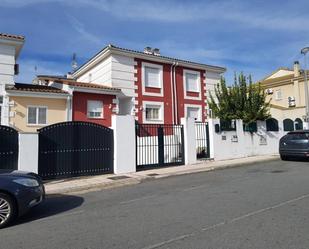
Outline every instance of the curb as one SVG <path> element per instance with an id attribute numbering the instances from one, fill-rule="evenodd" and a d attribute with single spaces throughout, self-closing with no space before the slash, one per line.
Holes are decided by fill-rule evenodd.
<path id="1" fill-rule="evenodd" d="M 249 166 L 255 164 L 278 160 L 280 157 L 275 157 L 271 158 L 261 159 L 260 160 L 248 162 L 237 162 L 226 165 L 205 167 L 204 168 L 190 169 L 182 171 L 171 173 L 160 174 L 156 176 L 144 176 L 130 177 L 129 179 L 116 181 L 114 182 L 110 182 L 90 184 L 84 186 L 80 186 L 65 188 L 60 189 L 62 190 L 46 190 L 46 195 L 57 194 L 70 194 L 74 193 L 79 194 L 90 192 L 99 191 L 101 190 L 115 188 L 127 186 L 134 185 L 149 181 L 165 178 L 176 176 L 206 172 L 218 170 L 224 170 L 224 169 L 240 167 L 245 166 Z"/>

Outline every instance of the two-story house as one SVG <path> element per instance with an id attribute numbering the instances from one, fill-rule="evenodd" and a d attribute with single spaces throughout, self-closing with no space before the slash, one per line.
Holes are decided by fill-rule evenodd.
<path id="1" fill-rule="evenodd" d="M 136 120 L 140 123 L 152 123 L 179 124 L 182 117 L 192 117 L 199 121 L 205 121 L 207 116 L 207 95 L 208 87 L 213 89 L 214 85 L 219 83 L 220 78 L 226 69 L 222 67 L 209 65 L 163 56 L 158 49 L 145 48 L 143 52 L 117 47 L 113 45 L 108 45 L 91 58 L 71 75 L 65 79 L 47 76 L 42 76 L 38 77 L 40 84 L 46 84 L 65 90 L 64 86 L 69 82 L 72 84 L 91 84 L 103 86 L 107 89 L 120 89 L 121 93 L 113 93 L 115 97 L 112 103 L 106 100 L 107 96 L 105 96 L 99 101 L 94 104 L 88 101 L 84 106 L 78 111 L 86 113 L 92 110 L 101 110 L 105 102 L 116 105 L 113 107 L 115 113 L 122 114 L 132 114 L 136 116 Z M 76 103 L 80 102 L 79 95 L 75 99 Z M 91 97 L 83 95 L 83 98 Z M 73 121 L 75 115 L 73 109 Z"/>
<path id="2" fill-rule="evenodd" d="M 304 71 L 300 69 L 299 61 L 295 61 L 293 69 L 285 68 L 280 68 L 271 74 L 260 81 L 261 85 L 265 90 L 267 95 L 266 102 L 270 101 L 270 115 L 278 120 L 291 119 L 295 122 L 302 124 L 304 117 L 306 113 L 305 108 Z"/>
<path id="3" fill-rule="evenodd" d="M 42 127 L 51 124 L 66 121 L 68 117 L 67 113 L 68 107 L 68 98 L 70 97 L 68 93 L 60 89 L 44 86 L 20 83 L 15 83 L 15 75 L 17 75 L 19 70 L 19 65 L 17 64 L 17 60 L 24 44 L 25 40 L 24 36 L 0 33 L 0 125 L 10 126 L 21 132 L 33 132 Z"/>

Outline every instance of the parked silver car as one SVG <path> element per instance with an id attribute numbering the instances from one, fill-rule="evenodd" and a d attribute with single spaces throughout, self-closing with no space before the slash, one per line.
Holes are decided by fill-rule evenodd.
<path id="1" fill-rule="evenodd" d="M 279 147 L 279 151 L 281 159 L 284 160 L 288 160 L 292 157 L 305 158 L 309 158 L 309 130 L 301 130 L 299 131 L 292 131 L 288 133 L 280 139 Z"/>

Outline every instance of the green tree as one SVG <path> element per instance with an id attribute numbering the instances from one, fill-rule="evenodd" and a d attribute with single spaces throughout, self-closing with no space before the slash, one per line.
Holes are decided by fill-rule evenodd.
<path id="1" fill-rule="evenodd" d="M 221 82 L 216 86 L 215 91 L 216 101 L 214 97 L 210 94 L 210 98 L 208 101 L 209 108 L 213 111 L 213 115 L 223 120 L 242 119 L 244 124 L 248 124 L 257 120 L 264 120 L 270 117 L 269 108 L 271 102 L 266 102 L 266 94 L 259 83 L 257 84 L 253 84 L 251 76 L 247 77 L 242 73 L 238 77 L 235 73 L 234 84 L 230 87 L 227 86 L 224 78 L 221 78 Z"/>

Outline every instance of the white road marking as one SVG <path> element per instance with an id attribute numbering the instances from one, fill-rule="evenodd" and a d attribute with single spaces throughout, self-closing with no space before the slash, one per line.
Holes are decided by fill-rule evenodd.
<path id="1" fill-rule="evenodd" d="M 126 201 L 120 202 L 120 204 L 128 204 L 139 201 L 152 198 L 158 196 L 156 195 L 151 195 L 142 197 L 134 199 L 133 199 Z"/>
<path id="2" fill-rule="evenodd" d="M 229 220 L 223 221 L 219 223 L 200 229 L 200 232 L 204 232 L 229 224 L 251 217 L 265 212 L 271 210 L 299 201 L 309 197 L 309 194 L 306 194 L 299 197 L 282 202 L 278 204 L 261 209 L 251 212 L 248 213 L 238 217 L 233 218 Z M 145 247 L 142 249 L 152 249 L 159 248 L 168 244 L 191 237 L 196 236 L 197 232 L 193 233 L 190 233 L 179 236 L 176 237 L 156 244 Z"/>

